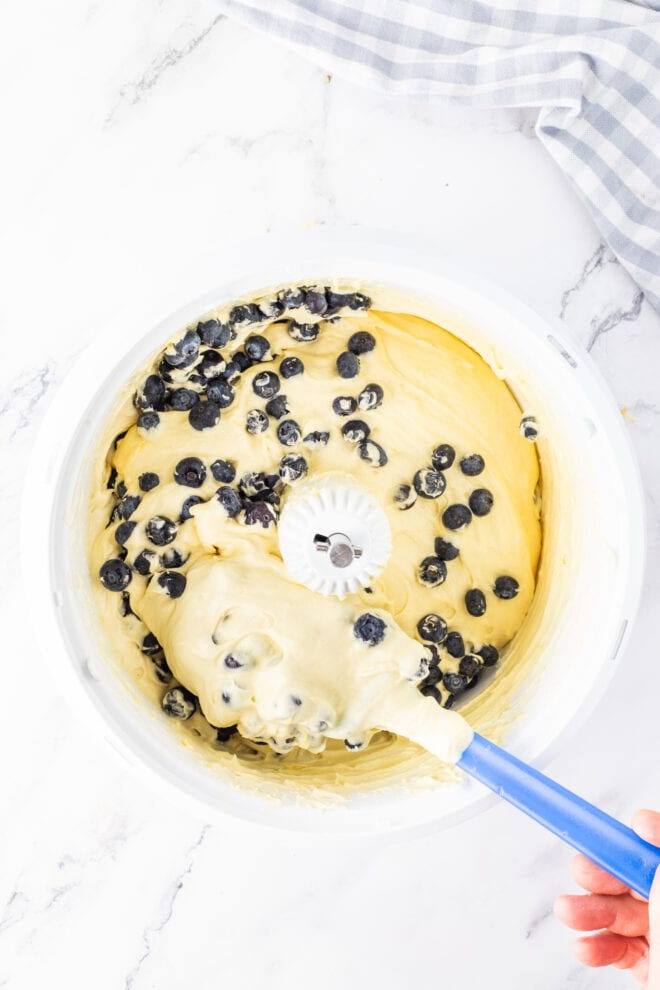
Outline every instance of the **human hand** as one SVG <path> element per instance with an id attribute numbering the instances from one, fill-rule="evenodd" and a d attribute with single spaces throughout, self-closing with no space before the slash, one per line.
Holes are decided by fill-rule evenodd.
<path id="1" fill-rule="evenodd" d="M 589 892 L 585 895 L 563 895 L 557 898 L 554 909 L 559 920 L 569 928 L 580 931 L 598 932 L 597 934 L 577 939 L 573 946 L 576 957 L 587 966 L 598 967 L 611 965 L 621 969 L 628 969 L 646 990 L 660 990 L 660 869 L 656 875 L 649 903 L 582 855 L 577 855 L 572 862 L 572 876 L 576 883 Z M 632 827 L 644 840 L 660 846 L 660 812 L 641 810 L 634 815 Z"/>

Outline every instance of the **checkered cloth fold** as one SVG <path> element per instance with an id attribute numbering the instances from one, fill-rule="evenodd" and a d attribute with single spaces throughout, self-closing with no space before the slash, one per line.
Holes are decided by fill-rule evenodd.
<path id="1" fill-rule="evenodd" d="M 585 203 L 605 241 L 641 287 L 650 303 L 660 312 L 660 0 L 578 0 L 571 5 L 565 0 L 531 0 L 484 2 L 480 0 L 217 0 L 228 14 L 290 44 L 339 76 L 386 90 L 391 94 L 486 108 L 539 107 L 536 129 L 539 139 L 572 182 Z"/>

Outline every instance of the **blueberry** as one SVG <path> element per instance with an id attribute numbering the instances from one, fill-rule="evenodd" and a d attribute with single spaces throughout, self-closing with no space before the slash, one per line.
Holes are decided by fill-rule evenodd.
<path id="1" fill-rule="evenodd" d="M 449 655 L 456 659 L 462 658 L 465 654 L 465 647 L 463 638 L 459 632 L 449 632 L 446 638 L 444 646 Z"/>
<path id="2" fill-rule="evenodd" d="M 116 481 L 118 474 L 116 468 L 113 466 L 111 469 L 106 486 L 109 489 L 114 489 Z"/>
<path id="3" fill-rule="evenodd" d="M 269 427 L 269 418 L 263 410 L 257 409 L 252 409 L 247 413 L 246 420 L 246 429 L 249 434 L 256 435 L 264 432 Z"/>
<path id="4" fill-rule="evenodd" d="M 320 328 L 318 324 L 310 324 L 300 323 L 292 320 L 287 329 L 291 338 L 299 342 L 312 342 L 316 340 L 320 333 Z"/>
<path id="5" fill-rule="evenodd" d="M 225 484 L 230 484 L 234 481 L 236 474 L 236 470 L 233 464 L 223 459 L 216 459 L 210 466 L 211 474 L 215 481 Z"/>
<path id="6" fill-rule="evenodd" d="M 468 654 L 460 660 L 459 669 L 459 673 L 470 680 L 478 676 L 481 670 L 481 664 L 478 658 L 472 654 Z"/>
<path id="7" fill-rule="evenodd" d="M 145 549 L 135 558 L 133 565 L 134 569 L 142 576 L 146 576 L 151 573 L 151 569 L 153 564 L 158 561 L 158 554 L 153 551 Z"/>
<path id="8" fill-rule="evenodd" d="M 485 644 L 477 651 L 479 656 L 482 658 L 483 665 L 486 667 L 494 666 L 499 660 L 499 652 L 494 646 Z"/>
<path id="9" fill-rule="evenodd" d="M 342 434 L 345 439 L 352 443 L 359 443 L 369 437 L 371 431 L 367 423 L 358 419 L 348 421 L 342 428 Z"/>
<path id="10" fill-rule="evenodd" d="M 143 430 L 148 431 L 155 429 L 160 424 L 160 418 L 158 413 L 154 411 L 148 411 L 141 414 L 137 419 L 137 427 Z"/>
<path id="11" fill-rule="evenodd" d="M 440 472 L 448 469 L 453 465 L 456 454 L 455 449 L 449 444 L 443 443 L 436 447 L 433 451 L 431 459 L 433 467 Z"/>
<path id="12" fill-rule="evenodd" d="M 429 587 L 437 587 L 445 581 L 447 574 L 446 564 L 436 556 L 428 556 L 422 560 L 418 570 L 418 577 L 421 583 Z"/>
<path id="13" fill-rule="evenodd" d="M 258 497 L 263 493 L 267 492 L 271 486 L 265 473 L 261 472 L 247 472 L 241 476 L 237 487 L 242 495 L 248 498 Z"/>
<path id="14" fill-rule="evenodd" d="M 145 530 L 147 537 L 152 544 L 156 546 L 164 546 L 170 543 L 175 539 L 177 531 L 176 525 L 173 521 L 166 517 L 158 515 L 152 518 L 145 524 Z"/>
<path id="15" fill-rule="evenodd" d="M 355 311 L 362 309 L 368 309 L 371 305 L 371 299 L 367 296 L 358 292 L 356 292 L 349 295 L 347 302 L 349 308 Z"/>
<path id="16" fill-rule="evenodd" d="M 233 725 L 228 727 L 215 727 L 216 737 L 216 743 L 227 743 L 231 737 L 239 731 L 236 725 Z"/>
<path id="17" fill-rule="evenodd" d="M 436 537 L 434 543 L 435 554 L 441 559 L 445 561 L 450 561 L 456 559 L 459 555 L 460 550 L 450 542 L 440 537 Z"/>
<path id="18" fill-rule="evenodd" d="M 115 541 L 121 546 L 125 546 L 133 531 L 137 525 L 135 521 L 124 521 L 115 529 Z"/>
<path id="19" fill-rule="evenodd" d="M 168 665 L 164 655 L 162 652 L 154 655 L 150 658 L 153 664 L 155 676 L 160 683 L 167 684 L 171 682 L 172 678 L 172 673 Z"/>
<path id="20" fill-rule="evenodd" d="M 201 431 L 215 426 L 220 421 L 220 407 L 214 402 L 207 400 L 200 400 L 189 412 L 188 417 L 190 425 L 196 430 Z"/>
<path id="21" fill-rule="evenodd" d="M 475 588 L 467 591 L 465 595 L 465 604 L 467 612 L 474 617 L 480 617 L 484 615 L 486 611 L 486 599 L 484 593 L 479 589 Z"/>
<path id="22" fill-rule="evenodd" d="M 326 288 L 326 294 L 327 308 L 324 315 L 326 320 L 334 316 L 339 312 L 341 308 L 348 306 L 349 294 L 339 292 Z"/>
<path id="23" fill-rule="evenodd" d="M 442 694 L 432 681 L 427 678 L 425 682 L 419 687 L 420 693 L 424 696 L 433 698 L 438 704 L 442 704 Z"/>
<path id="24" fill-rule="evenodd" d="M 310 314 L 322 316 L 326 311 L 327 305 L 325 293 L 315 288 L 309 289 L 305 292 L 305 308 Z"/>
<path id="25" fill-rule="evenodd" d="M 258 362 L 264 360 L 268 354 L 270 347 L 269 341 L 263 336 L 254 334 L 248 336 L 243 344 L 245 355 L 253 362 Z"/>
<path id="26" fill-rule="evenodd" d="M 131 580 L 132 574 L 131 569 L 122 561 L 116 558 L 112 558 L 104 563 L 101 567 L 99 573 L 101 581 L 105 588 L 110 591 L 117 592 L 121 592 L 127 587 Z"/>
<path id="27" fill-rule="evenodd" d="M 452 504 L 444 512 L 442 516 L 442 521 L 446 528 L 455 531 L 460 529 L 469 524 L 472 519 L 472 514 L 469 508 L 462 504 Z"/>
<path id="28" fill-rule="evenodd" d="M 198 488 L 202 486 L 206 478 L 206 468 L 203 462 L 197 457 L 187 457 L 178 462 L 174 471 L 174 479 L 177 484 L 192 488 Z"/>
<path id="29" fill-rule="evenodd" d="M 197 709 L 197 701 L 194 695 L 193 695 L 180 685 L 167 691 L 163 697 L 161 702 L 163 711 L 170 717 L 185 720 L 190 719 L 195 713 Z"/>
<path id="30" fill-rule="evenodd" d="M 489 514 L 494 504 L 494 498 L 492 494 L 488 489 L 481 488 L 473 491 L 468 498 L 469 506 L 473 514 L 478 517 L 482 517 Z"/>
<path id="31" fill-rule="evenodd" d="M 381 445 L 370 439 L 361 441 L 358 445 L 358 452 L 361 459 L 366 461 L 374 467 L 383 467 L 388 461 L 387 453 Z"/>
<path id="32" fill-rule="evenodd" d="M 263 321 L 263 315 L 256 304 L 251 303 L 234 306 L 229 314 L 229 322 L 232 327 L 243 327 Z"/>
<path id="33" fill-rule="evenodd" d="M 125 495 L 117 505 L 117 514 L 120 518 L 125 520 L 129 518 L 137 508 L 142 498 L 138 495 Z"/>
<path id="34" fill-rule="evenodd" d="M 520 426 L 520 432 L 523 437 L 533 443 L 538 437 L 538 429 L 535 417 L 531 415 L 526 415 L 521 419 Z"/>
<path id="35" fill-rule="evenodd" d="M 304 304 L 305 294 L 303 289 L 299 287 L 292 287 L 286 289 L 279 293 L 278 300 L 285 309 L 295 309 L 299 308 Z"/>
<path id="36" fill-rule="evenodd" d="M 186 576 L 175 571 L 165 571 L 158 576 L 157 580 L 160 587 L 164 589 L 168 597 L 175 599 L 181 597 L 185 589 L 187 582 Z"/>
<path id="37" fill-rule="evenodd" d="M 360 408 L 365 411 L 371 410 L 379 407 L 382 403 L 384 395 L 382 387 L 376 383 L 370 383 L 361 391 L 358 397 L 358 404 Z"/>
<path id="38" fill-rule="evenodd" d="M 197 324 L 197 332 L 204 344 L 210 347 L 223 347 L 229 342 L 230 336 L 230 329 L 228 325 L 221 323 L 216 319 L 211 319 Z"/>
<path id="39" fill-rule="evenodd" d="M 417 471 L 413 480 L 413 485 L 417 494 L 426 499 L 434 499 L 439 497 L 444 491 L 446 487 L 446 481 L 443 474 L 431 468 L 424 468 Z"/>
<path id="40" fill-rule="evenodd" d="M 158 375 L 153 374 L 148 376 L 143 385 L 136 393 L 134 399 L 134 403 L 136 407 L 142 410 L 157 410 L 162 409 L 165 396 L 165 384 Z"/>
<path id="41" fill-rule="evenodd" d="M 516 597 L 519 591 L 519 584 L 512 576 L 500 576 L 495 581 L 493 588 L 494 594 L 499 598 L 503 600 L 510 600 Z"/>
<path id="42" fill-rule="evenodd" d="M 347 346 L 349 352 L 355 355 L 362 355 L 375 349 L 376 341 L 372 334 L 366 331 L 360 331 L 355 333 L 349 338 Z"/>
<path id="43" fill-rule="evenodd" d="M 264 317 L 269 320 L 274 320 L 279 318 L 282 314 L 284 310 L 284 306 L 282 302 L 276 299 L 274 300 L 262 300 L 259 304 L 259 309 Z"/>
<path id="44" fill-rule="evenodd" d="M 207 398 L 221 409 L 228 408 L 234 400 L 235 396 L 233 387 L 226 381 L 220 378 L 210 380 L 206 390 Z"/>
<path id="45" fill-rule="evenodd" d="M 188 330 L 182 339 L 174 344 L 169 346 L 164 353 L 164 361 L 172 367 L 181 368 L 190 367 L 198 358 L 201 341 L 199 336 L 195 330 Z"/>
<path id="46" fill-rule="evenodd" d="M 433 666 L 429 671 L 420 688 L 423 693 L 423 688 L 437 685 L 442 678 L 442 672 L 438 666 Z"/>
<path id="47" fill-rule="evenodd" d="M 276 373 L 265 371 L 255 376 L 252 382 L 253 390 L 257 396 L 266 399 L 270 399 L 278 393 L 280 388 L 280 379 Z"/>
<path id="48" fill-rule="evenodd" d="M 268 484 L 268 489 L 251 500 L 252 501 L 264 501 L 276 507 L 280 506 L 280 492 L 285 485 L 278 474 L 271 474 L 267 476 Z"/>
<path id="49" fill-rule="evenodd" d="M 232 360 L 241 374 L 253 366 L 254 363 L 250 357 L 243 351 L 238 350 L 234 354 Z"/>
<path id="50" fill-rule="evenodd" d="M 173 369 L 163 357 L 158 365 L 158 373 L 165 383 L 173 383 Z"/>
<path id="51" fill-rule="evenodd" d="M 417 499 L 417 495 L 412 486 L 405 484 L 401 484 L 395 489 L 392 497 L 393 501 L 400 510 L 406 510 L 412 507 L 415 503 Z"/>
<path id="52" fill-rule="evenodd" d="M 267 402 L 266 407 L 265 406 L 267 414 L 278 420 L 289 413 L 289 409 L 287 396 L 283 394 L 279 394 Z"/>
<path id="53" fill-rule="evenodd" d="M 291 454 L 287 454 L 281 459 L 279 467 L 279 476 L 285 483 L 289 484 L 298 480 L 306 474 L 308 470 L 307 460 L 302 456 Z"/>
<path id="54" fill-rule="evenodd" d="M 202 379 L 202 382 L 212 380 L 222 374 L 226 369 L 226 362 L 221 353 L 214 350 L 208 350 L 204 354 L 201 360 L 195 367 L 195 375 Z"/>
<path id="55" fill-rule="evenodd" d="M 336 360 L 336 364 L 337 370 L 340 376 L 345 379 L 350 379 L 356 376 L 359 372 L 360 366 L 358 357 L 347 351 L 341 353 Z"/>
<path id="56" fill-rule="evenodd" d="M 167 402 L 171 409 L 178 411 L 189 411 L 199 401 L 199 397 L 198 393 L 191 389 L 185 388 L 177 388 L 168 393 Z"/>
<path id="57" fill-rule="evenodd" d="M 328 431 L 312 431 L 303 438 L 303 443 L 312 448 L 325 446 L 329 443 L 330 435 Z"/>
<path id="58" fill-rule="evenodd" d="M 443 677 L 443 684 L 447 691 L 452 695 L 457 695 L 463 693 L 467 685 L 467 680 L 462 674 L 456 673 L 446 673 Z"/>
<path id="59" fill-rule="evenodd" d="M 201 504 L 204 500 L 200 496 L 194 495 L 188 498 L 183 502 L 181 512 L 179 518 L 179 522 L 183 522 L 193 517 L 190 510 L 194 505 Z"/>
<path id="60" fill-rule="evenodd" d="M 243 667 L 243 665 L 237 657 L 234 654 L 230 653 L 224 657 L 224 665 L 229 669 L 239 669 Z"/>
<path id="61" fill-rule="evenodd" d="M 130 615 L 136 616 L 136 613 L 132 610 L 130 600 L 130 594 L 126 591 L 122 591 L 121 598 L 119 610 L 121 616 L 126 617 Z"/>
<path id="62" fill-rule="evenodd" d="M 265 502 L 273 506 L 277 509 L 279 509 L 281 499 L 279 491 L 273 490 L 267 493 L 257 500 Z M 278 486 L 281 490 L 284 486 L 284 482 L 278 477 Z"/>
<path id="63" fill-rule="evenodd" d="M 127 487 L 123 481 L 119 481 L 119 482 L 116 486 L 116 495 L 122 500 L 127 493 Z"/>
<path id="64" fill-rule="evenodd" d="M 240 496 L 235 490 L 228 486 L 221 486 L 216 493 L 216 497 L 226 512 L 228 517 L 232 518 L 238 515 L 242 508 L 242 502 Z"/>
<path id="65" fill-rule="evenodd" d="M 464 474 L 471 477 L 479 474 L 484 470 L 485 464 L 484 459 L 478 454 L 472 454 L 461 459 L 460 464 L 460 468 Z"/>
<path id="66" fill-rule="evenodd" d="M 148 632 L 143 638 L 140 648 L 141 652 L 145 655 L 150 656 L 154 655 L 162 651 L 162 647 L 152 632 Z"/>
<path id="67" fill-rule="evenodd" d="M 437 667 L 440 662 L 440 654 L 437 645 L 429 641 L 425 641 L 425 647 L 428 652 L 431 656 L 428 662 L 430 668 Z"/>
<path id="68" fill-rule="evenodd" d="M 277 513 L 274 507 L 269 503 L 265 501 L 249 503 L 245 509 L 245 521 L 246 525 L 259 525 L 266 530 L 277 521 Z"/>
<path id="69" fill-rule="evenodd" d="M 280 422 L 277 428 L 277 433 L 279 441 L 286 446 L 293 446 L 301 440 L 302 434 L 299 426 L 294 420 L 288 419 Z"/>
<path id="70" fill-rule="evenodd" d="M 284 379 L 288 379 L 304 373 L 304 366 L 302 361 L 298 357 L 292 356 L 284 359 L 282 361 L 279 368 L 280 373 Z"/>
<path id="71" fill-rule="evenodd" d="M 345 417 L 351 415 L 355 412 L 358 407 L 357 399 L 349 396 L 338 396 L 333 400 L 332 407 L 333 411 L 339 416 Z"/>
<path id="72" fill-rule="evenodd" d="M 183 554 L 178 548 L 170 548 L 162 554 L 162 566 L 169 569 L 179 568 L 187 561 L 188 557 Z"/>
<path id="73" fill-rule="evenodd" d="M 355 622 L 353 631 L 356 639 L 366 643 L 369 647 L 373 647 L 379 644 L 384 638 L 386 631 L 386 624 L 381 618 L 370 613 L 364 613 Z"/>
<path id="74" fill-rule="evenodd" d="M 228 361 L 224 370 L 221 375 L 224 380 L 231 384 L 236 383 L 240 378 L 243 369 L 239 365 L 238 361 L 235 359 L 239 356 L 236 354 L 232 360 Z"/>
<path id="75" fill-rule="evenodd" d="M 443 618 L 439 615 L 434 613 L 429 613 L 418 621 L 417 626 L 417 630 L 421 639 L 437 644 L 441 644 L 446 639 L 447 633 L 447 624 Z"/>

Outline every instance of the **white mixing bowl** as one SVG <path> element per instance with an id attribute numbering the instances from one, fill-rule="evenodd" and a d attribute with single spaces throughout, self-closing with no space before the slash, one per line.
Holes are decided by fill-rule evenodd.
<path id="1" fill-rule="evenodd" d="M 407 243 L 388 234 L 320 230 L 250 244 L 198 262 L 172 286 L 146 287 L 147 303 L 99 334 L 60 389 L 48 411 L 31 462 L 24 503 L 23 543 L 36 634 L 67 699 L 132 765 L 181 794 L 207 818 L 228 816 L 296 830 L 343 833 L 436 828 L 474 813 L 486 804 L 484 789 L 471 780 L 422 787 L 426 757 L 381 778 L 379 789 L 353 789 L 342 799 L 314 801 L 320 790 L 313 787 L 302 802 L 284 782 L 267 784 L 274 800 L 252 787 L 236 786 L 179 743 L 168 722 L 127 689 L 104 647 L 91 602 L 85 546 L 85 523 L 93 453 L 122 386 L 159 344 L 211 308 L 283 283 L 322 283 L 332 278 L 358 282 L 374 293 L 379 308 L 395 306 L 437 322 L 471 344 L 507 382 L 525 411 L 536 413 L 544 434 L 538 444 L 542 468 L 545 530 L 539 581 L 534 603 L 506 661 L 487 691 L 498 693 L 502 715 L 499 725 L 486 718 L 479 696 L 465 709 L 476 730 L 497 734 L 519 756 L 538 765 L 567 741 L 569 731 L 588 714 L 613 674 L 640 595 L 644 555 L 643 508 L 639 478 L 619 412 L 589 358 L 558 326 L 551 325 L 506 293 L 456 269 L 431 246 Z M 194 300 L 174 311 L 176 298 Z"/>

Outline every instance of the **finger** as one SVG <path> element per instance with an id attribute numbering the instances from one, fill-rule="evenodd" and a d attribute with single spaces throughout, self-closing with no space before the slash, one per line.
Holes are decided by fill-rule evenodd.
<path id="1" fill-rule="evenodd" d="M 614 933 L 628 937 L 647 935 L 649 926 L 647 902 L 637 900 L 626 894 L 617 896 L 588 894 L 590 895 L 563 895 L 555 901 L 555 912 L 560 921 L 572 929 L 583 931 L 596 931 L 602 929 L 608 929 Z"/>
<path id="2" fill-rule="evenodd" d="M 647 809 L 641 809 L 634 813 L 632 824 L 634 830 L 644 839 L 652 844 L 660 846 L 660 813 Z"/>
<path id="3" fill-rule="evenodd" d="M 578 853 L 573 859 L 571 865 L 571 875 L 575 882 L 583 888 L 596 894 L 610 894 L 615 895 L 625 893 L 629 890 L 624 883 L 613 877 L 603 869 L 595 864 L 583 855 Z"/>
<path id="4" fill-rule="evenodd" d="M 632 823 L 635 830 L 645 840 L 655 845 L 660 845 L 660 813 L 647 809 L 641 809 L 634 814 Z M 649 904 L 649 943 L 655 947 L 660 946 L 660 869 L 656 874 L 652 888 Z M 647 979 L 647 990 L 660 990 L 660 954 L 657 950 L 652 960 Z"/>
<path id="5" fill-rule="evenodd" d="M 634 964 L 630 968 L 631 975 L 641 984 L 646 984 L 649 976 L 649 959 L 648 953 L 644 955 Z M 648 986 L 646 990 L 652 990 Z"/>
<path id="6" fill-rule="evenodd" d="M 649 941 L 654 950 L 650 963 L 646 986 L 647 990 L 660 990 L 660 868 L 656 873 L 651 891 L 649 905 Z"/>
<path id="7" fill-rule="evenodd" d="M 574 954 L 583 964 L 592 967 L 599 967 L 613 965 L 622 969 L 631 968 L 637 965 L 648 953 L 648 946 L 644 938 L 635 938 L 629 939 L 617 934 L 609 932 L 599 932 L 597 935 L 577 939 L 573 945 Z"/>

